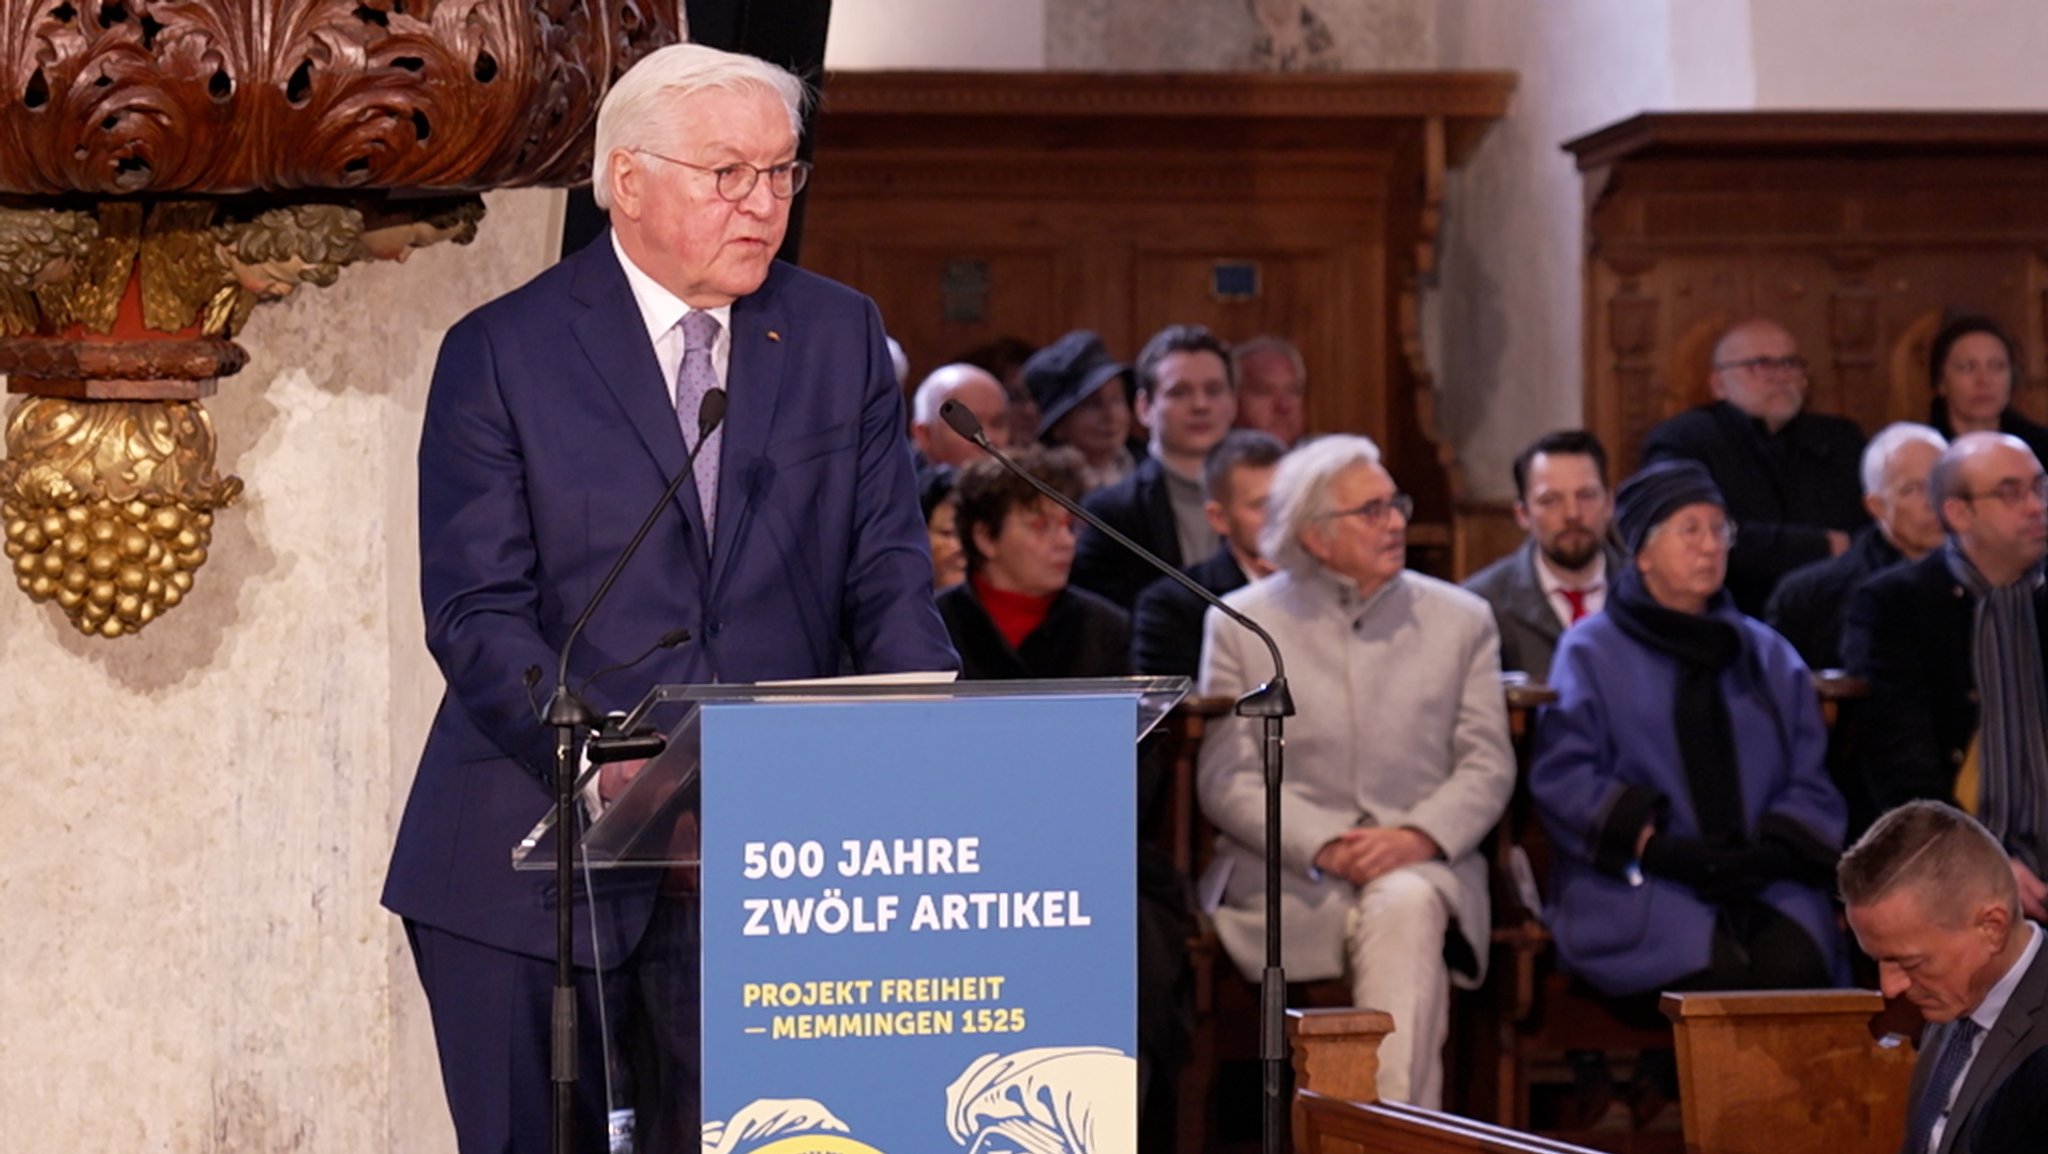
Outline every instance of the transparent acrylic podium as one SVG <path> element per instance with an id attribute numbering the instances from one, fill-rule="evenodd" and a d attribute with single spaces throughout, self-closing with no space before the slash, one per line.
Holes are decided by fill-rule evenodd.
<path id="1" fill-rule="evenodd" d="M 651 963 L 660 992 L 604 1011 L 607 1039 L 652 1035 L 696 1053 L 702 1082 L 633 1075 L 636 1143 L 642 1154 L 698 1154 L 699 1130 L 811 1119 L 819 1132 L 774 1134 L 836 1152 L 954 1149 L 967 1119 L 1004 1115 L 976 1104 L 1002 1097 L 990 1071 L 1028 1064 L 1092 1102 L 1097 1154 L 1136 1154 L 1136 745 L 1190 689 L 1185 677 L 1062 681 L 656 687 L 618 728 L 661 732 L 667 743 L 585 830 L 574 853 L 584 885 L 613 894 L 612 916 L 654 918 L 629 961 L 628 983 L 637 985 Z M 550 813 L 513 851 L 518 870 L 555 869 L 557 824 Z"/>
<path id="2" fill-rule="evenodd" d="M 1192 688 L 1185 677 L 1131 677 L 1119 678 L 1030 681 L 985 681 L 914 684 L 839 684 L 827 682 L 778 685 L 655 686 L 618 728 L 628 733 L 647 725 L 667 736 L 666 747 L 640 770 L 630 785 L 588 827 L 574 856 L 578 869 L 695 867 L 699 843 L 690 828 L 678 829 L 678 820 L 696 811 L 702 772 L 701 723 L 703 711 L 733 704 L 976 699 L 1129 696 L 1137 702 L 1137 723 L 1132 744 L 1143 739 Z M 556 814 L 552 808 L 511 852 L 515 870 L 554 870 Z"/>

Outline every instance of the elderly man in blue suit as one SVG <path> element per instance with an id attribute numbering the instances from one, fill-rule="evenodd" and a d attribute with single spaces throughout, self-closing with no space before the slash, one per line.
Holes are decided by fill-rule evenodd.
<path id="1" fill-rule="evenodd" d="M 876 307 L 862 295 L 774 260 L 808 167 L 796 159 L 803 86 L 793 75 L 755 59 L 684 44 L 650 54 L 612 88 L 599 115 L 593 180 L 612 230 L 579 253 L 459 322 L 445 338 L 430 391 L 420 450 L 421 581 L 429 646 L 448 681 L 398 835 L 383 902 L 404 919 L 433 1017 L 446 1089 L 463 1154 L 541 1151 L 549 1145 L 547 1031 L 556 900 L 551 874 L 513 873 L 508 853 L 552 802 L 552 736 L 535 720 L 529 694 L 545 699 L 571 624 L 697 441 L 702 397 L 722 388 L 730 399 L 724 424 L 705 439 L 686 484 L 573 650 L 573 681 L 625 662 L 584 691 L 599 711 L 629 706 L 648 685 L 954 668 L 956 660 L 932 601 L 928 550 L 903 435 L 901 403 Z M 695 1019 L 695 899 L 657 902 L 652 879 L 624 877 L 575 895 L 578 965 L 603 964 L 608 998 L 686 1001 L 680 1019 Z M 681 1087 L 653 1118 L 642 1101 L 642 1148 L 696 1148 L 694 1038 L 652 1032 L 632 1061 Z M 601 1149 L 606 1061 L 587 1028 L 578 1114 L 579 1146 Z M 630 665 L 657 638 L 680 628 L 690 640 Z M 585 973 L 583 1021 L 595 1023 L 596 980 Z"/>

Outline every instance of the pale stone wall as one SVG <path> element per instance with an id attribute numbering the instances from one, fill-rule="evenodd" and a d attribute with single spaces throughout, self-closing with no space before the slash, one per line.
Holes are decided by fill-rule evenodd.
<path id="1" fill-rule="evenodd" d="M 498 193 L 476 244 L 423 250 L 407 264 L 349 268 L 338 285 L 258 310 L 243 340 L 252 362 L 209 403 L 220 437 L 221 463 L 248 483 L 245 501 L 217 517 L 213 554 L 186 603 L 137 637 L 115 642 L 83 639 L 53 610 L 0 590 L 0 683 L 7 695 L 0 760 L 10 799 L 0 813 L 0 1150 L 95 1149 L 154 1154 L 433 1152 L 453 1149 L 423 1006 L 397 923 L 376 904 L 392 833 L 441 682 L 424 649 L 417 597 L 413 455 L 429 375 L 442 332 L 466 310 L 537 273 L 554 249 L 558 193 Z"/>

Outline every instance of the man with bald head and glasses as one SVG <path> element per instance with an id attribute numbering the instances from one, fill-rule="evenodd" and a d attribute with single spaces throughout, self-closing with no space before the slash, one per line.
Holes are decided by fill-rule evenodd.
<path id="1" fill-rule="evenodd" d="M 1844 640 L 1846 667 L 1872 687 L 1858 741 L 1860 778 L 1879 811 L 1920 797 L 1948 802 L 1975 814 L 2008 852 L 2023 907 L 2031 918 L 2048 918 L 2048 754 L 2048 588 L 2044 588 L 2043 559 L 2048 553 L 2048 477 L 2027 444 L 2006 433 L 1971 433 L 1960 437 L 1937 459 L 1930 482 L 1947 539 L 1941 549 L 1871 579 L 1851 602 Z"/>
<path id="2" fill-rule="evenodd" d="M 597 119 L 592 183 L 611 225 L 594 243 L 459 321 L 444 339 L 426 405 L 419 457 L 420 547 L 426 640 L 447 683 L 399 830 L 382 900 L 403 920 L 429 1007 L 460 1151 L 533 1154 L 549 1148 L 550 1026 L 557 895 L 552 872 L 513 872 L 509 850 L 552 807 L 553 739 L 528 702 L 547 698 L 572 625 L 651 508 L 662 514 L 569 656 L 571 681 L 598 715 L 631 707 L 649 687 L 955 668 L 958 663 L 933 602 L 931 561 L 902 424 L 902 400 L 875 304 L 854 291 L 775 260 L 808 166 L 796 159 L 804 84 L 781 67 L 693 44 L 653 51 L 611 86 Z M 599 981 L 637 1095 L 636 1146 L 644 1154 L 697 1149 L 697 908 L 692 886 L 657 902 L 660 871 L 624 871 L 573 896 L 582 1030 L 575 1122 L 579 1149 L 604 1147 L 608 1055 L 600 1048 Z M 660 503 L 672 477 L 682 482 L 675 500 Z M 649 650 L 665 632 L 687 640 Z M 723 423 L 703 428 L 727 396 Z"/>
<path id="3" fill-rule="evenodd" d="M 1328 436 L 1306 442 L 1281 460 L 1273 477 L 1259 551 L 1280 570 L 1224 598 L 1272 633 L 1284 653 L 1298 715 L 1288 723 L 1282 835 L 1283 963 L 1291 980 L 1348 977 L 1355 1003 L 1391 1012 L 1397 1030 L 1380 1049 L 1380 1096 L 1432 1108 L 1440 1103 L 1450 983 L 1471 987 L 1483 977 L 1490 927 L 1487 870 L 1477 845 L 1502 814 L 1515 782 L 1499 675 L 1499 637 L 1492 612 L 1479 596 L 1405 568 L 1405 534 L 1414 504 L 1393 482 L 1373 442 L 1361 436 Z M 1259 726 L 1228 715 L 1214 722 L 1200 749 L 1200 804 L 1220 832 L 1214 868 L 1228 873 L 1215 923 L 1219 939 L 1246 977 L 1256 978 L 1264 959 L 1264 809 Z M 1200 692 L 1237 697 L 1273 674 L 1267 650 L 1248 630 L 1213 610 L 1207 614 Z"/>
<path id="4" fill-rule="evenodd" d="M 1705 466 L 1743 532 L 1730 557 L 1727 587 L 1744 613 L 1759 616 L 1779 578 L 1795 568 L 1842 553 L 1864 520 L 1858 469 L 1865 438 L 1853 421 L 1805 411 L 1809 367 L 1790 331 L 1769 319 L 1751 318 L 1729 328 L 1714 345 L 1708 382 L 1716 401 L 1674 416 L 1653 428 L 1646 439 L 1643 462 L 1687 458 Z"/>

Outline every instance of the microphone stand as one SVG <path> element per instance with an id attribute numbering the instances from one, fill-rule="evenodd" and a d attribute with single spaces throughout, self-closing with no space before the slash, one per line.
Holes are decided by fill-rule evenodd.
<path id="1" fill-rule="evenodd" d="M 1238 698 L 1233 711 L 1242 718 L 1260 718 L 1265 810 L 1265 960 L 1260 989 L 1260 1056 L 1262 1072 L 1262 1154 L 1287 1154 L 1289 1113 L 1286 1098 L 1288 1063 L 1284 1030 L 1285 980 L 1281 948 L 1281 786 L 1284 775 L 1284 719 L 1295 714 L 1279 646 L 1267 630 L 1186 575 L 1018 465 L 989 441 L 978 419 L 964 404 L 950 398 L 941 405 L 940 416 L 949 427 L 999 462 L 1008 471 L 1253 633 L 1266 645 L 1274 665 L 1273 678 Z"/>
<path id="2" fill-rule="evenodd" d="M 554 775 L 557 787 L 556 816 L 557 963 L 550 1014 L 553 1154 L 575 1154 L 574 1090 L 578 1075 L 578 1021 L 573 956 L 574 835 L 577 824 L 575 755 L 577 731 L 596 728 L 597 716 L 570 687 L 569 664 L 573 647 L 631 559 L 679 492 L 682 484 L 693 476 L 696 455 L 724 418 L 727 397 L 724 389 L 712 389 L 703 396 L 698 413 L 699 438 L 688 450 L 682 466 L 615 561 L 574 623 L 558 657 L 557 679 L 544 714 L 544 724 L 555 731 Z"/>

